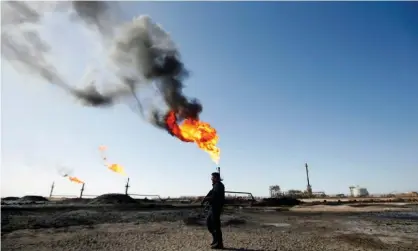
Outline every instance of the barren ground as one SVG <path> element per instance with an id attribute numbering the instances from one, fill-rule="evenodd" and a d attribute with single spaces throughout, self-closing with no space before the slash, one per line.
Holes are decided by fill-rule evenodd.
<path id="1" fill-rule="evenodd" d="M 135 250 L 148 251 L 181 250 L 188 251 L 209 250 L 210 236 L 198 217 L 202 209 L 139 210 L 131 207 L 94 205 L 88 207 L 74 206 L 60 207 L 56 206 L 48 207 L 40 206 L 36 208 L 32 206 L 19 207 L 2 207 L 2 237 L 1 246 L 2 250 L 57 250 Z M 346 206 L 300 206 L 287 210 L 276 208 L 246 208 L 226 209 L 222 219 L 226 250 L 258 251 L 265 250 L 325 251 L 330 250 L 346 251 L 361 250 L 418 250 L 418 208 L 415 206 L 399 205 L 386 205 L 364 206 L 360 205 Z"/>

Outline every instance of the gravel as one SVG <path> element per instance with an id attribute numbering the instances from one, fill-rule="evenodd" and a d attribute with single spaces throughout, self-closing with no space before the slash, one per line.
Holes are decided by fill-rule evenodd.
<path id="1" fill-rule="evenodd" d="M 10 234 L 2 240 L 2 250 L 34 250 L 35 246 L 37 250 L 127 250 L 165 251 L 209 250 L 208 245 L 211 238 L 204 227 L 190 227 L 180 223 L 158 223 L 136 224 L 130 223 L 97 225 L 89 229 L 77 227 L 58 230 L 45 229 L 36 231 L 20 230 Z M 290 231 L 283 231 L 273 227 L 243 228 L 225 227 L 224 232 L 225 245 L 227 250 L 245 250 L 250 251 L 267 250 L 293 250 L 297 251 L 304 250 L 308 251 L 345 250 L 414 250 L 412 246 L 394 249 L 394 245 L 390 247 L 376 238 L 370 238 L 354 234 L 340 235 L 333 238 L 316 234 L 300 234 Z"/>
<path id="2" fill-rule="evenodd" d="M 209 250 L 210 235 L 207 231 L 200 210 L 175 210 L 139 212 L 134 210 L 104 209 L 99 207 L 94 209 L 82 209 L 51 213 L 39 211 L 5 211 L 2 215 L 2 237 L 1 246 L 2 250 L 75 250 L 103 250 L 180 251 L 190 251 Z M 418 226 L 416 218 L 394 218 L 390 215 L 368 213 L 364 214 L 344 214 L 285 212 L 251 212 L 251 210 L 226 210 L 222 220 L 226 250 L 260 251 L 265 250 L 325 251 L 329 250 L 346 251 L 376 251 L 389 250 L 409 251 L 418 250 Z"/>

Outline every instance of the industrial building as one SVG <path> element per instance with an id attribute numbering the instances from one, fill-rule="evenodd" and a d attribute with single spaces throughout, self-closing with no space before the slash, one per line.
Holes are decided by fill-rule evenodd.
<path id="1" fill-rule="evenodd" d="M 351 186 L 349 187 L 350 191 L 350 196 L 353 197 L 362 197 L 369 196 L 369 192 L 368 192 L 367 188 L 365 188 L 357 186 Z"/>

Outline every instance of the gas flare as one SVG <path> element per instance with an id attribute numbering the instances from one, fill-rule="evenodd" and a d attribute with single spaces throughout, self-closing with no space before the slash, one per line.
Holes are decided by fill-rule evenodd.
<path id="1" fill-rule="evenodd" d="M 117 164 L 111 164 L 107 166 L 108 168 L 109 169 L 114 172 L 124 175 L 126 175 L 124 171 L 124 169 L 121 165 Z"/>
<path id="2" fill-rule="evenodd" d="M 100 145 L 99 150 L 101 153 L 104 164 L 108 169 L 114 172 L 124 175 L 126 175 L 126 174 L 123 167 L 119 164 L 110 164 L 107 160 L 106 152 L 107 148 L 106 146 L 101 146 Z"/>
<path id="3" fill-rule="evenodd" d="M 68 177 L 68 179 L 72 182 L 80 184 L 84 184 L 84 182 L 78 178 L 74 176 L 72 176 L 73 172 L 73 170 L 67 167 L 61 166 L 59 166 L 57 170 L 59 173 L 59 175 L 65 178 Z"/>
<path id="4" fill-rule="evenodd" d="M 198 119 L 203 107 L 198 100 L 189 98 L 183 93 L 184 83 L 189 76 L 189 72 L 182 61 L 181 54 L 169 33 L 164 30 L 161 25 L 154 23 L 149 16 L 139 16 L 126 23 L 126 13 L 122 13 L 122 9 L 113 4 L 103 1 L 90 2 L 82 1 L 56 1 L 52 4 L 46 2 L 41 4 L 28 1 L 2 1 L 3 14 L 1 24 L 2 32 L 1 57 L 22 74 L 32 74 L 46 82 L 58 86 L 87 105 L 98 107 L 110 106 L 120 102 L 129 104 L 144 118 L 149 119 L 152 124 L 161 129 L 168 129 L 170 133 L 185 142 L 195 142 L 200 148 L 209 153 L 212 159 L 217 163 L 220 157 L 220 150 L 216 146 L 218 137 L 214 128 Z M 45 27 L 45 17 L 52 12 L 59 13 L 65 17 L 69 18 L 74 25 L 81 25 L 99 39 L 98 46 L 105 48 L 105 58 L 108 63 L 96 65 L 89 65 L 87 73 L 90 77 L 92 72 L 106 77 L 102 79 L 95 77 L 82 80 L 83 88 L 78 88 L 57 68 L 62 60 L 54 62 L 52 58 L 58 58 L 54 53 L 52 45 L 42 31 Z M 123 173 L 121 166 L 116 164 L 109 164 L 104 156 L 105 166 L 114 172 Z M 113 86 L 107 92 L 98 87 L 102 84 L 108 84 Z M 144 97 L 151 88 L 156 91 L 151 95 L 159 97 Z M 81 42 L 88 37 L 74 37 Z M 166 109 L 172 111 L 165 116 Z M 176 122 L 184 120 L 181 126 Z M 82 22 L 72 22 L 77 20 L 82 20 Z M 74 50 L 74 55 L 80 54 Z"/>
<path id="5" fill-rule="evenodd" d="M 76 177 L 69 176 L 69 180 L 72 182 L 79 183 L 79 184 L 83 184 L 85 183 L 78 178 Z"/>
<path id="6" fill-rule="evenodd" d="M 68 177 L 70 181 L 75 183 L 84 184 L 84 182 L 78 178 L 74 176 L 70 176 L 69 174 L 63 174 L 63 177 Z"/>
<path id="7" fill-rule="evenodd" d="M 218 165 L 220 158 L 220 149 L 216 145 L 219 138 L 216 130 L 209 123 L 203 122 L 198 119 L 191 118 L 187 118 L 183 120 L 182 124 L 179 125 L 177 122 L 177 117 L 174 111 L 170 111 L 167 115 L 166 120 L 167 129 L 171 134 L 179 139 L 184 142 L 192 142 L 196 143 L 198 147 L 208 153 L 213 161 Z"/>

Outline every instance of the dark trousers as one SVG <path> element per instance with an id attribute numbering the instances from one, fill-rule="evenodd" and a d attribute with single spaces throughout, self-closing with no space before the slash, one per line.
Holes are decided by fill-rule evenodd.
<path id="1" fill-rule="evenodd" d="M 219 243 L 223 243 L 223 240 L 221 228 L 221 219 L 220 221 L 221 210 L 218 210 L 210 209 L 207 218 L 207 227 L 209 231 L 212 235 L 213 237 L 213 241 Z"/>

